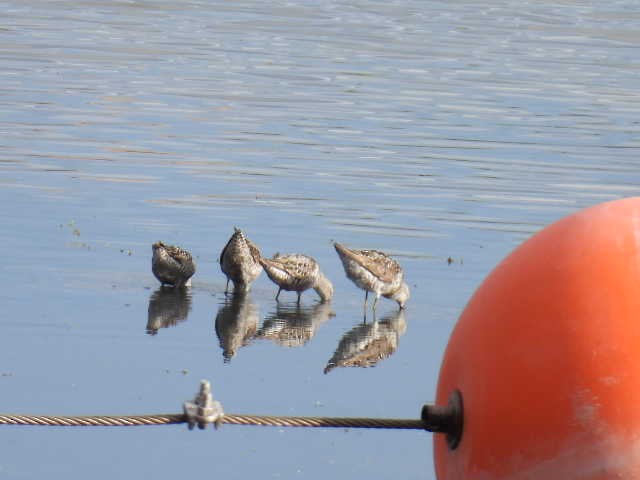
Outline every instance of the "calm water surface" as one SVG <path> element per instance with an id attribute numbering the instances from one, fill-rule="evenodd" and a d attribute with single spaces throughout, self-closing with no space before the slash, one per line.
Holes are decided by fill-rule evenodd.
<path id="1" fill-rule="evenodd" d="M 562 215 L 601 201 L 638 194 L 640 182 L 639 14 L 634 2 L 372 2 L 185 2 L 104 0 L 97 2 L 0 2 L 0 194 L 2 261 L 0 361 L 1 410 L 8 413 L 119 414 L 178 412 L 203 378 L 210 379 L 227 412 L 417 418 L 423 403 L 433 400 L 439 366 L 450 331 L 470 295 L 495 264 L 525 238 Z M 0 476 L 5 477 L 171 478 L 207 474 L 222 478 L 434 478 L 429 433 L 413 432 L 278 429 L 225 426 L 218 432 L 192 432 L 179 426 L 129 429 L 0 428 Z M 236 225 L 242 228 L 266 253 L 299 252 L 315 256 L 337 290 L 331 306 L 319 305 L 313 291 L 304 294 L 300 307 L 286 291 L 276 305 L 274 285 L 263 274 L 246 298 L 228 298 L 216 258 Z M 330 241 L 389 251 L 403 264 L 414 295 L 403 314 L 383 298 L 376 321 L 362 325 L 362 292 L 346 279 Z M 189 248 L 196 257 L 198 270 L 189 293 L 163 292 L 150 272 L 151 243 L 159 239 Z M 380 349 L 375 355 L 353 357 L 373 345 Z"/>

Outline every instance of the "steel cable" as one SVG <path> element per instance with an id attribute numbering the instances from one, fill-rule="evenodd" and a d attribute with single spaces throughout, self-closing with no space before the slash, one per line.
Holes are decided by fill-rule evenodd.
<path id="1" fill-rule="evenodd" d="M 279 416 L 247 415 L 225 414 L 220 420 L 221 424 L 270 426 L 283 427 L 369 428 L 386 429 L 413 429 L 424 430 L 425 426 L 423 421 L 419 419 L 393 419 L 371 418 Z M 0 414 L 0 424 L 11 425 L 68 426 L 137 426 L 187 423 L 187 417 L 183 414 L 169 414 L 118 416 L 109 415 L 105 416 L 60 416 L 38 415 L 16 415 Z"/>

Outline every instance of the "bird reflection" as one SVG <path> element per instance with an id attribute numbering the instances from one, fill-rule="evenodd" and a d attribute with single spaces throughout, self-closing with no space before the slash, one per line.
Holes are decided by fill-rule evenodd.
<path id="1" fill-rule="evenodd" d="M 400 310 L 389 314 L 379 321 L 375 320 L 371 323 L 360 324 L 347 332 L 342 338 L 336 350 L 324 370 L 325 374 L 337 367 L 372 367 L 381 360 L 389 357 L 397 350 L 399 338 L 406 332 L 406 324 L 404 311 Z"/>
<path id="2" fill-rule="evenodd" d="M 308 306 L 304 306 L 298 303 L 278 303 L 275 311 L 266 317 L 261 328 L 256 335 L 257 338 L 261 338 L 270 339 L 283 346 L 290 347 L 302 346 L 306 343 L 313 337 L 320 326 L 335 315 L 329 303 L 319 303 Z"/>
<path id="3" fill-rule="evenodd" d="M 148 312 L 147 333 L 154 336 L 160 328 L 165 328 L 173 326 L 187 319 L 191 306 L 191 293 L 190 288 L 161 286 L 151 294 L 149 301 Z"/>
<path id="4" fill-rule="evenodd" d="M 259 313 L 257 305 L 251 301 L 248 293 L 244 290 L 237 289 L 231 295 L 226 297 L 219 309 L 215 321 L 215 328 L 223 354 L 225 363 L 229 362 L 239 348 L 248 344 L 255 334 L 257 329 L 259 318 Z"/>

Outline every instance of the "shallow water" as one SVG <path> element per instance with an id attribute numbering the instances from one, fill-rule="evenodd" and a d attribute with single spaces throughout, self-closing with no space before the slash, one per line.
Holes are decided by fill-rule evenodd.
<path id="1" fill-rule="evenodd" d="M 639 193 L 638 14 L 628 0 L 593 6 L 582 2 L 348 2 L 229 3 L 103 0 L 99 2 L 3 2 L 0 35 L 0 207 L 4 222 L 0 242 L 4 245 L 1 354 L 2 410 L 9 413 L 94 414 L 177 412 L 205 377 L 228 412 L 417 418 L 423 403 L 433 400 L 439 366 L 451 328 L 476 286 L 513 247 L 551 221 L 585 206 Z M 229 478 L 357 478 L 433 478 L 430 434 L 416 432 L 308 430 L 226 426 L 214 433 L 192 432 L 177 426 L 133 429 L 0 428 L 0 471 L 5 478 L 32 478 L 38 475 L 107 478 L 124 475 L 163 478 L 210 472 Z M 314 291 L 306 292 L 299 308 L 294 294 L 282 294 L 280 305 L 273 300 L 277 290 L 263 274 L 242 302 L 227 297 L 217 257 L 236 225 L 267 253 L 301 252 L 315 257 L 336 289 L 331 309 L 318 305 Z M 381 300 L 377 320 L 379 359 L 373 368 L 337 367 L 323 374 L 332 357 L 356 351 L 375 336 L 362 325 L 362 292 L 346 279 L 330 242 L 335 239 L 355 248 L 376 248 L 393 254 L 404 267 L 413 295 L 400 322 L 393 302 Z M 160 239 L 190 249 L 199 266 L 188 295 L 162 295 L 150 270 L 151 243 Z"/>

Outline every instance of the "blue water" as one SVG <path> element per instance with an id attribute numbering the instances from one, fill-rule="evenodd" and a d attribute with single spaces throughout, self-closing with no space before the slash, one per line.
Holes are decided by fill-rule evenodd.
<path id="1" fill-rule="evenodd" d="M 603 4 L 494 2 L 254 2 L 105 2 L 3 2 L 0 32 L 0 194 L 2 265 L 0 358 L 1 412 L 59 414 L 130 414 L 179 412 L 202 378 L 212 380 L 214 394 L 230 413 L 418 418 L 422 404 L 433 400 L 440 361 L 450 332 L 470 295 L 495 264 L 520 242 L 554 220 L 588 205 L 639 193 L 638 16 L 630 1 Z M 418 432 L 311 430 L 226 426 L 215 432 L 189 431 L 183 426 L 106 429 L 0 427 L 1 477 L 172 477 L 207 474 L 229 478 L 433 478 L 430 434 Z M 413 293 L 391 354 L 371 368 L 341 367 L 322 373 L 344 336 L 361 325 L 363 293 L 347 280 L 331 244 L 333 239 L 354 247 L 389 251 L 403 266 Z M 262 274 L 244 305 L 232 310 L 217 259 L 235 225 L 242 228 L 266 253 L 299 252 L 314 256 L 337 290 L 330 311 L 318 311 L 316 293 L 306 292 L 299 312 L 293 294 L 283 294 L 280 308 L 274 300 L 276 287 Z M 150 303 L 159 285 L 150 272 L 151 242 L 177 243 L 194 253 L 198 266 L 189 298 L 177 299 L 167 325 L 149 326 Z M 234 353 L 226 363 L 216 325 L 225 315 Z M 395 315 L 395 303 L 382 299 L 377 313 L 380 321 Z"/>

